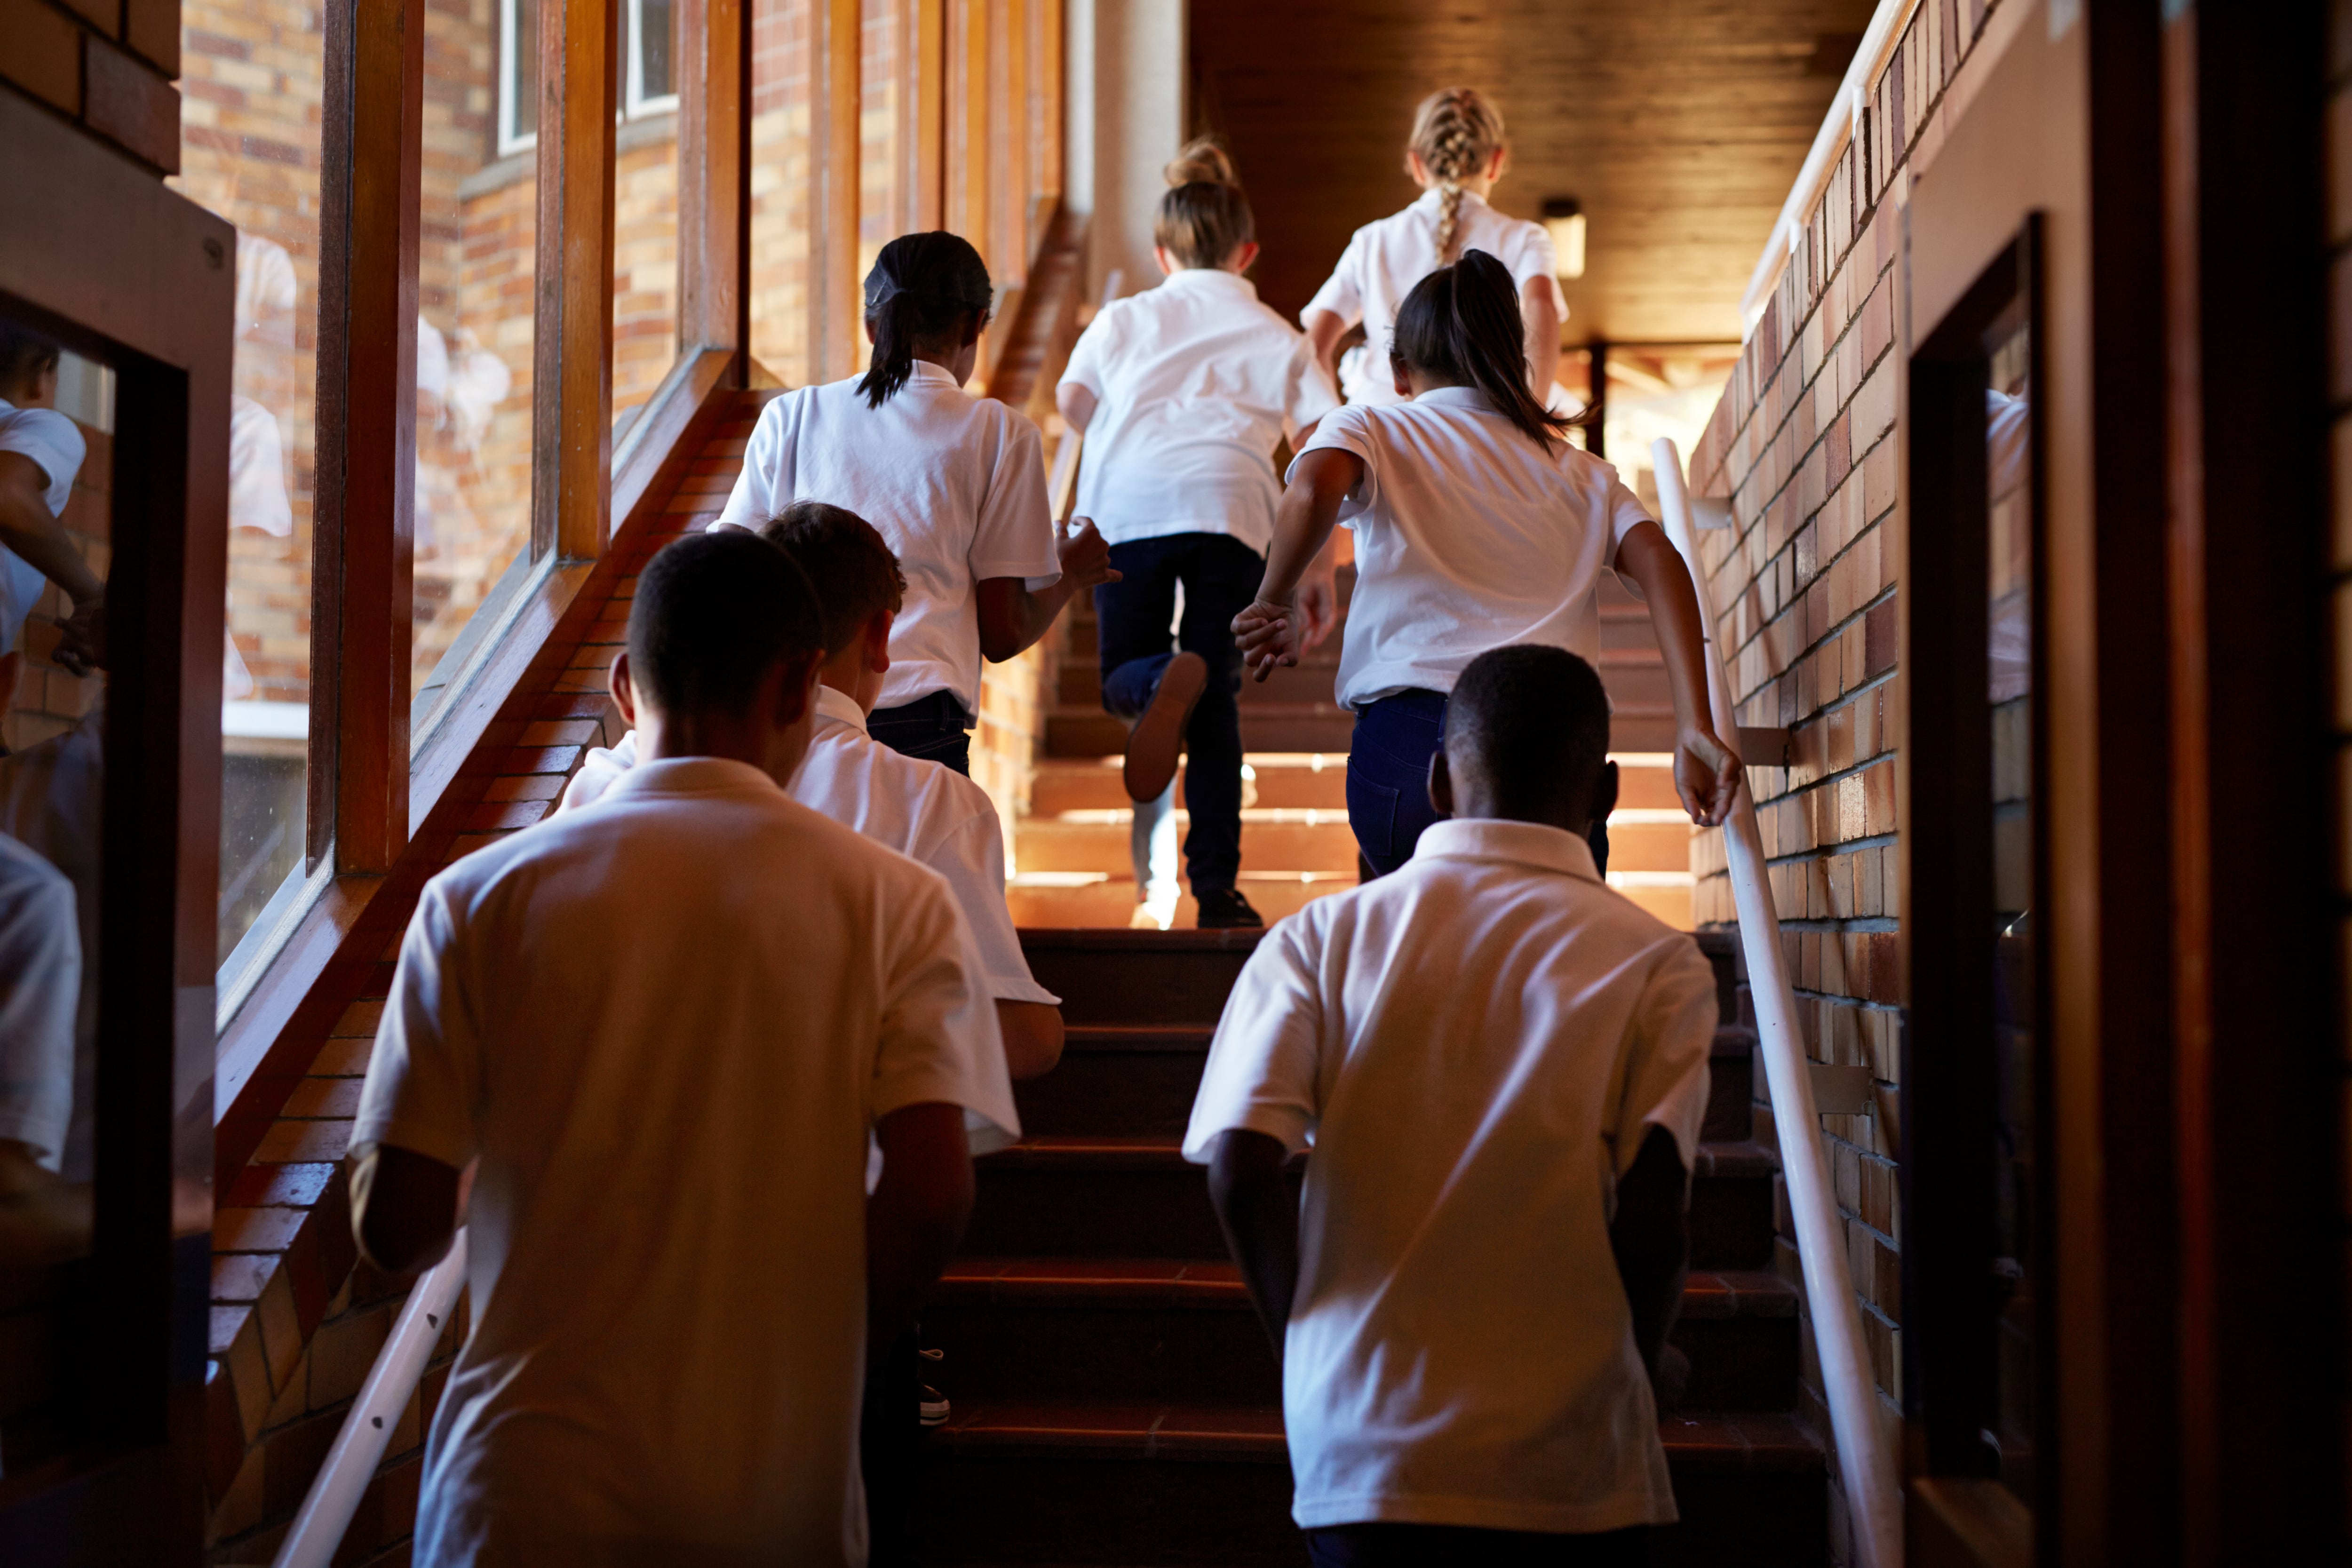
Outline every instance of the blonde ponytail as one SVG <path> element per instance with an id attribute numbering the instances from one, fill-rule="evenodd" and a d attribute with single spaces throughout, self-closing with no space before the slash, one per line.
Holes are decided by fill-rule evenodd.
<path id="1" fill-rule="evenodd" d="M 1408 151 L 1418 156 L 1440 194 L 1437 247 L 1441 266 L 1451 261 L 1458 234 L 1464 180 L 1477 175 L 1496 150 L 1507 145 L 1502 115 L 1482 93 L 1472 88 L 1449 88 L 1429 95 L 1417 108 Z"/>

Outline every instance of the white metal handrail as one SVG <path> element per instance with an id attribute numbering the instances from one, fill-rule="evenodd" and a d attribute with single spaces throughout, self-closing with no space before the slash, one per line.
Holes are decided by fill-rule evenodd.
<path id="1" fill-rule="evenodd" d="M 445 1258 L 418 1279 L 404 1305 L 393 1332 L 368 1375 L 273 1562 L 273 1568 L 328 1568 L 348 1529 L 368 1483 L 373 1478 L 401 1415 L 415 1393 L 465 1281 L 468 1232 L 458 1227 Z"/>
<path id="2" fill-rule="evenodd" d="M 1835 1443 L 1861 1568 L 1897 1568 L 1902 1561 L 1902 1504 L 1892 1456 L 1881 1431 L 1875 1383 L 1849 1272 L 1843 1232 L 1821 1140 L 1810 1064 L 1803 1049 L 1752 795 L 1743 776 L 1723 833 L 1782 1165 Z M 1727 737 L 1738 731 L 1707 579 L 1697 552 L 1682 464 L 1675 442 L 1663 437 L 1654 443 L 1654 466 L 1665 528 L 1690 571 L 1703 621 L 1710 706 L 1717 732 Z"/>

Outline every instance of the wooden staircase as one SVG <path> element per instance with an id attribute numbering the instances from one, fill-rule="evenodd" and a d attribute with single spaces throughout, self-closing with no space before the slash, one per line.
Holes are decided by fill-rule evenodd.
<path id="1" fill-rule="evenodd" d="M 1299 1564 L 1306 1553 L 1293 1524 L 1276 1369 L 1210 1209 L 1202 1173 L 1178 1153 L 1213 1026 L 1256 932 L 1030 931 L 1024 938 L 1035 976 L 1064 997 L 1069 1045 L 1055 1072 L 1016 1089 L 1026 1135 L 1014 1148 L 980 1161 L 980 1198 L 965 1247 L 925 1316 L 925 1342 L 945 1352 L 934 1378 L 954 1406 L 928 1450 L 927 1561 L 945 1564 Z M 1675 1339 L 1693 1362 L 1686 1406 L 1662 1423 L 1684 1522 L 1661 1540 L 1660 1563 L 1700 1563 L 1733 1552 L 1743 1563 L 1820 1566 L 1828 1561 L 1824 1456 L 1798 1419 L 1798 1296 L 1775 1268 L 1772 1154 L 1751 1141 L 1752 1034 L 1734 1022 L 1730 944 L 1707 936 L 1725 1002 L 1692 1211 L 1693 1268 Z"/>
<path id="2" fill-rule="evenodd" d="M 1029 813 L 1015 824 L 1014 881 L 1008 893 L 1017 924 L 1040 927 L 1125 927 L 1139 899 L 1129 848 L 1133 809 L 1120 784 L 1118 765 L 1128 725 L 1102 710 L 1096 626 L 1090 601 L 1073 605 L 1063 629 Z M 1353 718 L 1333 701 L 1342 634 L 1337 633 L 1295 668 L 1278 670 L 1264 684 L 1245 681 L 1240 701 L 1246 766 L 1240 887 L 1270 923 L 1313 898 L 1355 884 L 1358 855 L 1346 816 L 1344 772 Z M 1684 929 L 1691 925 L 1688 825 L 1675 795 L 1667 758 L 1674 739 L 1670 694 L 1644 606 L 1604 578 L 1601 669 L 1613 703 L 1612 752 L 1621 768 L 1621 801 L 1611 825 L 1612 885 L 1658 917 Z M 1177 925 L 1191 926 L 1194 909 L 1188 890 L 1178 909 Z M 1353 585 L 1353 568 L 1341 566 L 1343 605 Z M 1185 820 L 1181 774 L 1177 796 L 1180 839 Z"/>

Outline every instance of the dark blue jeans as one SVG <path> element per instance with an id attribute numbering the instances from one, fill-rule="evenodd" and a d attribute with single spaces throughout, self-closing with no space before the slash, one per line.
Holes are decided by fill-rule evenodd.
<path id="1" fill-rule="evenodd" d="M 875 710 L 868 717 L 867 730 L 872 738 L 901 754 L 939 763 L 969 777 L 970 733 L 961 703 L 950 693 L 942 689 L 894 708 Z"/>
<path id="2" fill-rule="evenodd" d="M 1433 1568 L 1440 1564 L 1480 1564 L 1501 1568 L 1636 1568 L 1648 1562 L 1651 1529 L 1635 1528 L 1587 1535 L 1559 1534 L 1380 1521 L 1313 1529 L 1305 1531 L 1313 1568 Z"/>
<path id="3" fill-rule="evenodd" d="M 1428 797 L 1430 762 L 1443 745 L 1446 697 L 1432 690 L 1411 689 L 1379 699 L 1357 710 L 1346 774 L 1346 795 L 1349 823 L 1369 871 L 1375 876 L 1388 874 L 1409 860 L 1423 831 L 1441 817 Z"/>
<path id="4" fill-rule="evenodd" d="M 1184 795 L 1192 823 L 1185 842 L 1187 874 L 1194 891 L 1234 887 L 1240 861 L 1243 754 L 1237 700 L 1243 671 L 1230 629 L 1232 619 L 1252 602 L 1263 575 L 1265 558 L 1230 535 L 1192 532 L 1111 545 L 1110 563 L 1123 578 L 1095 588 L 1104 707 L 1131 721 L 1147 708 L 1175 650 L 1197 652 L 1209 665 L 1209 680 L 1187 726 Z M 1170 630 L 1177 584 L 1182 583 L 1186 606 L 1171 648 Z"/>

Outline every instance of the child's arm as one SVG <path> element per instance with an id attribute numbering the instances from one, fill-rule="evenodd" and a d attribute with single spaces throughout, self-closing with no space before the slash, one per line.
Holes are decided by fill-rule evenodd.
<path id="1" fill-rule="evenodd" d="M 1292 479 L 1282 497 L 1264 575 L 1255 601 L 1231 623 L 1235 640 L 1256 680 L 1263 682 L 1276 666 L 1296 665 L 1306 638 L 1305 618 L 1297 613 L 1297 587 L 1328 542 L 1342 501 L 1363 480 L 1364 460 L 1339 448 L 1326 447 L 1303 453 L 1294 465 Z"/>
<path id="2" fill-rule="evenodd" d="M 975 1183 L 966 1136 L 963 1108 L 955 1104 L 927 1102 L 899 1108 L 877 1121 L 874 1132 L 883 1155 L 882 1173 L 866 1207 L 869 1344 L 885 1346 L 909 1326 L 960 1243 L 973 1204 Z"/>
<path id="3" fill-rule="evenodd" d="M 1683 562 L 1656 522 L 1644 521 L 1628 531 L 1617 548 L 1614 569 L 1635 581 L 1646 603 L 1670 679 L 1677 725 L 1675 774 L 1678 794 L 1695 823 L 1715 826 L 1727 819 L 1739 780 L 1742 761 L 1714 731 L 1704 658 L 1704 629 L 1694 587 Z"/>
<path id="4" fill-rule="evenodd" d="M 1032 592 L 1019 577 L 987 578 L 975 584 L 982 651 L 990 663 L 1013 659 L 1040 639 L 1069 600 L 1100 584 L 1118 581 L 1121 574 L 1108 565 L 1108 547 L 1089 519 L 1075 519 L 1075 526 L 1055 523 L 1055 544 L 1062 574 L 1045 589 Z"/>
<path id="5" fill-rule="evenodd" d="M 1317 359 L 1326 373 L 1336 380 L 1339 356 L 1338 346 L 1349 330 L 1349 324 L 1335 312 L 1316 308 L 1307 311 L 1303 323 Z"/>
<path id="6" fill-rule="evenodd" d="M 375 1142 L 357 1150 L 350 1182 L 353 1229 L 361 1252 L 380 1269 L 395 1276 L 417 1275 L 441 1259 L 449 1247 L 461 1211 L 461 1172 L 422 1152 Z"/>
<path id="7" fill-rule="evenodd" d="M 1065 379 L 1056 387 L 1056 408 L 1072 433 L 1083 434 L 1098 405 L 1094 393 L 1082 384 Z"/>
<path id="8" fill-rule="evenodd" d="M 1055 1004 L 999 998 L 993 1002 L 1006 1059 L 1008 1075 L 1013 1081 L 1024 1081 L 1044 1076 L 1057 1065 L 1065 1047 L 1066 1028 L 1060 1007 Z"/>
<path id="9" fill-rule="evenodd" d="M 1523 286 L 1521 305 L 1525 326 L 1531 389 L 1538 402 L 1549 404 L 1557 376 L 1560 352 L 1560 313 L 1555 280 L 1548 276 L 1531 279 Z"/>
<path id="10" fill-rule="evenodd" d="M 1208 1171 L 1210 1194 L 1225 1237 L 1273 1346 L 1277 1365 L 1282 1362 L 1286 1327 L 1295 1298 L 1299 1265 L 1297 1206 L 1283 1172 L 1288 1152 L 1279 1139 L 1250 1129 L 1230 1129 L 1218 1137 Z"/>
<path id="11" fill-rule="evenodd" d="M 57 585 L 75 603 L 74 614 L 66 625 L 67 637 L 58 649 L 58 663 L 79 676 L 102 662 L 100 608 L 103 603 L 103 584 L 83 559 L 58 518 L 50 512 L 46 497 L 49 480 L 40 465 L 19 451 L 0 452 L 0 542 Z"/>
<path id="12" fill-rule="evenodd" d="M 1673 1133 L 1653 1125 L 1632 1168 L 1618 1184 L 1616 1209 L 1610 1229 L 1612 1249 L 1631 1310 L 1635 1341 L 1645 1366 L 1655 1379 L 1682 1296 L 1687 1262 L 1686 1176 Z"/>

